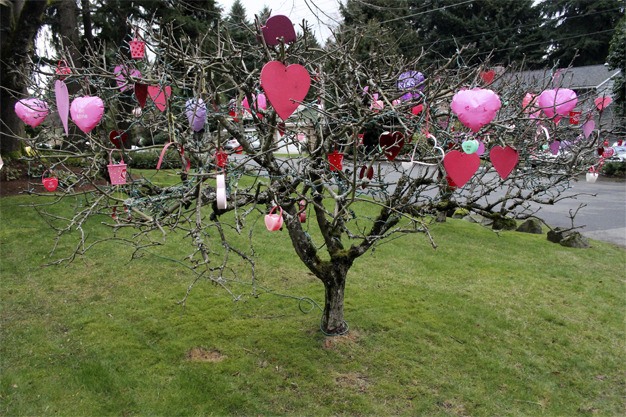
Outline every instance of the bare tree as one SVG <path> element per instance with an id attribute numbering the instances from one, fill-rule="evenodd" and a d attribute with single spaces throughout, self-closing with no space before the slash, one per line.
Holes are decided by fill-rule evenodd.
<path id="1" fill-rule="evenodd" d="M 456 55 L 443 67 L 420 68 L 420 58 L 410 61 L 386 54 L 386 45 L 381 44 L 366 63 L 355 59 L 358 39 L 313 50 L 307 47 L 307 31 L 292 44 L 267 45 L 257 23 L 258 46 L 236 44 L 226 31 L 207 36 L 195 45 L 187 39 L 168 36 L 166 29 L 145 36 L 155 59 L 133 64 L 122 52 L 116 57 L 128 67 L 138 66 L 142 76 L 128 76 L 124 83 L 174 88 L 164 113 L 149 104 L 142 110 L 115 105 L 121 100 L 136 99 L 131 90 L 120 91 L 109 63 L 101 52 L 84 58 L 89 64 L 71 76 L 80 77 L 87 91 L 97 91 L 108 109 L 115 109 L 117 115 L 107 114 L 100 127 L 88 134 L 89 152 L 70 147 L 62 153 L 45 155 L 60 176 L 69 172 L 68 157 L 85 159 L 81 172 L 68 174 L 53 198 L 59 201 L 80 194 L 82 203 L 69 217 L 39 209 L 61 236 L 77 229 L 80 237 L 74 251 L 64 260 L 71 260 L 99 242 L 88 239 L 83 227 L 89 220 L 105 214 L 109 220 L 102 221 L 112 232 L 108 239 L 119 239 L 135 248 L 134 257 L 154 246 L 161 246 L 168 235 L 182 232 L 191 245 L 187 256 L 177 261 L 193 275 L 193 282 L 206 279 L 228 289 L 234 257 L 243 261 L 252 280 L 255 276 L 255 254 L 250 235 L 253 223 L 269 213 L 282 211 L 282 220 L 298 259 L 323 283 L 326 293 L 320 329 L 332 336 L 348 331 L 343 309 L 347 274 L 355 261 L 378 244 L 403 234 L 420 233 L 436 247 L 429 225 L 460 208 L 503 222 L 533 215 L 533 203 L 554 204 L 570 181 L 589 168 L 597 148 L 597 132 L 587 138 L 579 137 L 579 128 L 535 112 L 521 104 L 527 91 L 512 77 L 499 74 L 499 83 L 481 78 L 482 67 L 455 69 Z M 166 131 L 168 146 L 180 157 L 179 183 L 166 187 L 129 171 L 126 185 L 102 185 L 113 149 L 108 134 L 123 119 L 128 132 L 155 135 Z M 245 65 L 251 56 L 259 63 L 275 62 L 303 65 L 311 76 L 311 89 L 294 114 L 283 122 L 271 105 L 261 106 L 260 71 Z M 443 156 L 462 149 L 463 141 L 479 137 L 488 151 L 504 145 L 514 149 L 519 159 L 509 176 L 494 172 L 492 159 L 486 151 L 474 176 L 463 186 L 453 183 L 443 164 Z M 474 134 L 469 132 L 449 109 L 455 92 L 487 83 L 497 91 L 504 104 L 497 117 Z M 207 120 L 202 130 L 193 131 L 184 114 L 189 98 L 206 104 Z M 570 142 L 550 163 L 537 156 L 545 155 L 548 136 Z M 237 140 L 245 153 L 231 153 L 225 168 L 216 158 L 230 137 Z M 426 77 L 408 90 L 398 87 L 399 76 L 407 72 L 420 70 Z M 289 156 L 279 145 L 297 142 L 306 133 L 307 143 Z M 154 147 L 121 150 L 126 161 Z M 36 141 L 45 141 L 54 136 L 52 126 L 44 127 Z M 257 147 L 248 134 L 253 129 L 261 144 Z M 240 106 L 244 98 L 250 105 L 247 111 Z M 91 185 L 89 191 L 78 191 L 83 184 Z"/>

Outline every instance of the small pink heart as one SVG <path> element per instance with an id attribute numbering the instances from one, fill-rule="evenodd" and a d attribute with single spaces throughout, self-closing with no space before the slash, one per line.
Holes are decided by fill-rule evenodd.
<path id="1" fill-rule="evenodd" d="M 265 26 L 261 26 L 262 33 L 266 43 L 268 45 L 274 46 L 280 44 L 280 38 L 283 38 L 285 43 L 290 43 L 296 41 L 296 34 L 292 22 L 287 16 L 281 15 L 277 15 L 275 16 L 271 16 L 266 22 Z"/>
<path id="2" fill-rule="evenodd" d="M 301 101 L 305 98 L 310 88 L 311 80 L 309 73 L 302 65 L 294 64 L 287 66 L 278 61 L 270 61 L 263 66 L 260 77 L 261 85 L 268 99 L 281 119 L 287 120 L 299 106 Z"/>
<path id="3" fill-rule="evenodd" d="M 595 122 L 593 119 L 589 119 L 583 124 L 582 129 L 583 133 L 585 137 L 585 138 L 589 138 L 589 137 L 595 128 Z"/>
<path id="4" fill-rule="evenodd" d="M 490 152 L 490 158 L 493 166 L 502 179 L 506 179 L 510 174 L 517 164 L 519 160 L 518 152 L 510 146 L 503 147 L 495 145 Z"/>
<path id="5" fill-rule="evenodd" d="M 594 100 L 595 104 L 598 110 L 598 111 L 602 111 L 613 102 L 611 97 L 599 97 Z"/>
<path id="6" fill-rule="evenodd" d="M 423 104 L 418 104 L 420 105 L 415 106 L 411 109 L 411 113 L 415 116 L 419 115 L 423 110 Z"/>
<path id="7" fill-rule="evenodd" d="M 172 92 L 171 86 L 166 86 L 163 88 L 160 86 L 147 86 L 148 93 L 158 109 L 162 112 L 166 109 L 167 105 L 167 101 L 171 95 L 171 90 Z"/>
<path id="8" fill-rule="evenodd" d="M 466 184 L 477 171 L 480 165 L 480 158 L 476 153 L 468 154 L 455 150 L 453 150 L 446 154 L 443 161 L 444 167 L 448 176 L 456 188 L 457 187 L 461 187 Z"/>
<path id="9" fill-rule="evenodd" d="M 493 70 L 487 70 L 489 71 L 484 71 L 480 73 L 480 76 L 484 83 L 487 84 L 487 85 L 492 83 L 495 77 L 495 71 Z"/>
<path id="10" fill-rule="evenodd" d="M 385 156 L 389 161 L 393 161 L 397 156 L 403 147 L 404 145 L 404 135 L 400 132 L 396 132 L 398 131 L 392 133 L 386 132 L 380 135 L 379 140 L 380 145 L 383 150 Z"/>

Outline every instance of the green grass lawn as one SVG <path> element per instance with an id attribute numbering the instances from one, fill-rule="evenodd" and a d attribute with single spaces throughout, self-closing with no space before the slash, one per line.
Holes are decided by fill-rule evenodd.
<path id="1" fill-rule="evenodd" d="M 432 227 L 439 249 L 433 250 L 422 235 L 410 235 L 385 244 L 358 260 L 350 272 L 346 292 L 346 317 L 352 330 L 346 337 L 326 338 L 319 331 L 320 310 L 302 314 L 295 299 L 265 292 L 234 302 L 220 287 L 204 282 L 197 285 L 184 308 L 177 304 L 194 278 L 177 264 L 149 254 L 130 262 L 130 249 L 117 243 L 104 244 L 69 265 L 46 267 L 54 234 L 28 204 L 34 201 L 28 197 L 0 198 L 0 265 L 1 281 L 0 414 L 8 416 L 245 415 L 571 416 L 584 415 L 616 416 L 624 413 L 625 378 L 625 282 L 626 250 L 596 241 L 591 249 L 570 249 L 548 242 L 544 236 L 494 232 L 456 219 Z M 255 224 L 258 283 L 281 294 L 323 301 L 323 286 L 296 260 L 286 232 L 267 233 L 260 221 Z M 173 237 L 173 258 L 181 259 L 185 253 L 183 237 Z M 248 295 L 253 289 L 240 284 L 234 291 Z M 61 241 L 60 252 L 70 248 L 71 239 Z M 89 233 L 106 233 L 95 223 Z"/>

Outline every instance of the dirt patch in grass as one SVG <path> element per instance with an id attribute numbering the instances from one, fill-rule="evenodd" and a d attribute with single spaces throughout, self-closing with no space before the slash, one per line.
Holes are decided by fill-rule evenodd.
<path id="1" fill-rule="evenodd" d="M 324 349 L 333 349 L 339 346 L 352 345 L 356 344 L 361 338 L 360 333 L 356 330 L 350 330 L 347 334 L 339 336 L 334 336 L 326 337 L 323 342 Z"/>
<path id="2" fill-rule="evenodd" d="M 360 392 L 366 392 L 368 387 L 370 384 L 367 376 L 357 372 L 349 372 L 351 373 L 341 374 L 335 377 L 335 381 L 338 386 L 342 388 L 346 388 L 354 390 Z"/>
<path id="3" fill-rule="evenodd" d="M 195 347 L 188 351 L 186 355 L 186 359 L 193 362 L 208 362 L 215 363 L 220 362 L 226 359 L 228 357 L 217 350 L 208 350 L 204 348 L 199 347 Z"/>

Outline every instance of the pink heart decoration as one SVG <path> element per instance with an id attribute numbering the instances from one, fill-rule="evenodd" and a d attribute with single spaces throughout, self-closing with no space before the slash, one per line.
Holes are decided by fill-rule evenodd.
<path id="1" fill-rule="evenodd" d="M 498 95 L 494 91 L 487 89 L 475 88 L 471 90 L 463 90 L 456 93 L 453 97 L 451 107 L 452 111 L 457 115 L 462 124 L 469 128 L 474 132 L 478 132 L 479 129 L 492 121 L 501 106 L 501 102 Z"/>
<path id="2" fill-rule="evenodd" d="M 264 94 L 260 94 L 257 96 L 253 94 L 252 96 L 253 102 L 256 102 L 256 110 L 265 110 L 267 107 L 267 100 L 265 95 Z M 247 96 L 242 101 L 242 107 L 250 113 L 252 113 L 251 111 Z"/>
<path id="3" fill-rule="evenodd" d="M 490 158 L 493 166 L 502 179 L 506 179 L 510 174 L 517 164 L 519 160 L 518 152 L 510 146 L 503 147 L 495 145 L 490 152 Z"/>
<path id="4" fill-rule="evenodd" d="M 423 104 L 419 104 L 419 105 L 413 107 L 411 110 L 412 115 L 416 116 L 420 114 L 423 110 Z"/>
<path id="5" fill-rule="evenodd" d="M 261 27 L 262 33 L 266 43 L 268 45 L 274 46 L 280 44 L 280 38 L 282 37 L 285 43 L 290 43 L 296 41 L 296 34 L 292 23 L 288 16 L 280 15 L 269 17 L 265 25 Z"/>
<path id="6" fill-rule="evenodd" d="M 397 156 L 403 147 L 404 145 L 404 135 L 400 132 L 396 132 L 398 131 L 392 133 L 386 132 L 380 135 L 379 140 L 380 145 L 383 150 L 385 156 L 389 161 L 393 161 Z"/>
<path id="7" fill-rule="evenodd" d="M 268 99 L 274 108 L 277 114 L 284 120 L 288 119 L 298 107 L 309 91 L 311 80 L 309 73 L 302 65 L 296 64 L 292 64 L 287 67 L 279 61 L 270 61 L 263 66 L 260 77 L 261 85 Z"/>
<path id="8" fill-rule="evenodd" d="M 456 187 L 461 187 L 466 184 L 477 171 L 480 165 L 480 157 L 476 154 L 468 154 L 455 150 L 453 150 L 445 155 L 443 162 L 447 175 Z"/>
<path id="9" fill-rule="evenodd" d="M 585 137 L 585 138 L 589 138 L 589 137 L 595 128 L 595 122 L 593 119 L 589 119 L 583 124 L 582 129 L 583 133 Z"/>
<path id="10" fill-rule="evenodd" d="M 135 83 L 134 90 L 136 98 L 139 104 L 140 108 L 144 108 L 147 100 L 148 92 L 148 86 L 144 84 L 139 83 Z"/>
<path id="11" fill-rule="evenodd" d="M 161 86 L 148 86 L 147 89 L 148 93 L 158 109 L 162 112 L 166 109 L 167 105 L 167 101 L 171 95 L 171 90 L 172 92 L 171 86 L 166 86 L 162 88 Z"/>
<path id="12" fill-rule="evenodd" d="M 594 100 L 594 102 L 597 108 L 600 112 L 604 110 L 607 106 L 609 106 L 612 102 L 613 101 L 611 97 L 605 97 L 607 96 L 603 97 L 599 97 Z"/>
<path id="13" fill-rule="evenodd" d="M 48 106 L 45 101 L 35 98 L 29 98 L 27 99 L 22 99 L 16 102 L 14 108 L 17 115 L 24 123 L 32 127 L 36 127 L 44 121 L 49 112 Z"/>
<path id="14" fill-rule="evenodd" d="M 141 74 L 139 70 L 135 69 L 130 70 L 122 65 L 117 65 L 113 71 L 116 76 L 116 83 L 121 92 L 125 92 L 132 87 L 129 85 L 130 78 L 140 78 Z"/>
<path id="15" fill-rule="evenodd" d="M 612 157 L 615 153 L 615 149 L 611 147 L 606 147 L 608 148 L 604 148 L 601 156 L 604 158 L 608 158 Z"/>
<path id="16" fill-rule="evenodd" d="M 69 107 L 70 107 L 69 100 L 69 95 L 67 87 L 65 83 L 61 80 L 55 80 L 55 92 L 57 108 L 61 121 L 63 125 L 66 137 L 69 133 L 68 127 Z"/>
<path id="17" fill-rule="evenodd" d="M 489 71 L 484 71 L 480 73 L 480 76 L 483 82 L 488 85 L 492 83 L 495 77 L 495 71 L 493 70 L 487 70 Z"/>
<path id="18" fill-rule="evenodd" d="M 99 97 L 91 96 L 84 96 L 73 99 L 70 108 L 71 117 L 74 122 L 84 133 L 88 133 L 95 128 L 95 127 L 100 121 L 104 113 L 104 106 L 103 102 Z"/>
<path id="19" fill-rule="evenodd" d="M 561 144 L 561 142 L 556 140 L 552 142 L 549 145 L 550 152 L 554 155 L 558 155 Z"/>
<path id="20" fill-rule="evenodd" d="M 282 214 L 283 212 L 282 208 L 278 206 L 273 206 L 269 214 L 265 215 L 264 221 L 268 231 L 277 231 L 282 227 L 283 223 L 283 219 Z M 278 207 L 280 213 L 274 213 Z"/>
<path id="21" fill-rule="evenodd" d="M 572 90 L 564 88 L 558 89 L 544 90 L 539 96 L 537 100 L 538 105 L 547 117 L 551 118 L 556 115 L 561 116 L 568 116 L 570 111 L 573 110 L 577 103 L 577 94 Z"/>

